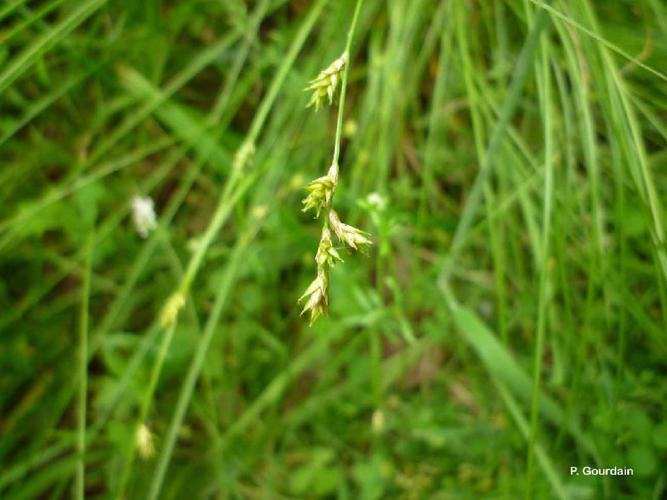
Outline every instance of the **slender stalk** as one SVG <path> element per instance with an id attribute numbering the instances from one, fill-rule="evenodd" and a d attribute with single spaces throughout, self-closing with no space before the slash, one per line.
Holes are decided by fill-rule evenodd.
<path id="1" fill-rule="evenodd" d="M 467 201 L 454 234 L 448 255 L 445 256 L 438 279 L 439 287 L 443 289 L 448 288 L 454 264 L 462 249 L 472 225 L 474 216 L 482 200 L 482 190 L 486 179 L 493 168 L 496 157 L 505 137 L 510 121 L 519 102 L 531 62 L 538 44 L 540 35 L 548 25 L 549 17 L 546 10 L 539 10 L 536 15 L 530 31 L 519 57 L 514 72 L 506 97 L 500 110 L 498 120 L 492 132 L 482 164 L 468 196 Z"/>
<path id="2" fill-rule="evenodd" d="M 0 74 L 0 94 L 4 93 L 8 87 L 34 64 L 51 48 L 67 37 L 71 32 L 105 4 L 108 0 L 89 0 L 78 4 L 77 8 L 72 10 L 69 15 L 36 38 L 16 56 L 6 63 Z"/>
<path id="3" fill-rule="evenodd" d="M 637 66 L 652 74 L 663 81 L 667 82 L 667 76 L 658 70 L 644 63 L 640 60 L 606 39 L 598 34 L 599 30 L 593 30 L 586 27 L 549 5 L 550 1 L 529 0 L 533 3 L 548 12 L 554 16 L 571 25 L 608 49 L 614 52 L 627 60 Z"/>
<path id="4" fill-rule="evenodd" d="M 132 433 L 130 446 L 123 470 L 116 498 L 121 499 L 125 497 L 125 492 L 134 460 L 136 455 L 136 437 L 141 426 L 145 423 L 154 395 L 158 380 L 172 340 L 175 329 L 175 324 L 173 324 L 166 329 L 160 348 L 157 359 L 153 367 L 147 388 L 141 405 L 139 417 L 136 422 Z"/>
<path id="5" fill-rule="evenodd" d="M 203 258 L 213 238 L 227 218 L 236 201 L 252 186 L 259 176 L 258 170 L 244 179 L 242 170 L 249 158 L 242 155 L 244 147 L 253 147 L 288 73 L 328 0 L 320 0 L 309 12 L 276 74 L 253 120 L 248 133 L 237 154 L 237 158 L 213 218 L 197 251 L 190 261 L 179 290 L 187 290 L 197 273 Z M 226 275 L 221 291 L 217 294 L 215 303 L 206 323 L 204 332 L 181 389 L 178 400 L 150 487 L 148 498 L 153 499 L 159 496 L 166 473 L 176 442 L 177 435 L 186 413 L 207 352 L 214 335 L 234 277 L 238 262 L 251 238 L 252 231 L 239 239 L 228 266 L 231 271 Z M 230 194 L 236 182 L 240 182 L 234 194 Z"/>
<path id="6" fill-rule="evenodd" d="M 77 415 L 77 439 L 76 443 L 77 455 L 77 462 L 75 484 L 75 498 L 80 500 L 84 499 L 85 479 L 85 454 L 86 432 L 86 408 L 88 377 L 87 365 L 88 361 L 88 342 L 89 304 L 92 258 L 93 244 L 94 238 L 92 232 L 89 236 L 86 248 L 85 267 L 83 277 L 79 323 L 79 354 L 78 365 L 79 391 Z"/>
<path id="7" fill-rule="evenodd" d="M 311 10 L 312 14 L 304 25 L 307 29 L 300 32 L 278 71 L 252 122 L 248 133 L 237 152 L 232 171 L 219 200 L 216 210 L 197 250 L 189 262 L 179 290 L 185 294 L 188 290 L 200 267 L 202 260 L 210 245 L 213 238 L 218 232 L 226 220 L 228 213 L 224 213 L 226 204 L 234 188 L 251 158 L 251 152 L 259 135 L 288 72 L 292 65 L 308 33 L 312 27 L 308 22 L 318 17 L 327 0 L 322 0 Z"/>
<path id="8" fill-rule="evenodd" d="M 363 1 L 357 0 L 343 54 L 313 80 L 307 90 L 315 90 L 311 102 L 317 110 L 324 95 L 328 95 L 330 105 L 340 74 L 341 88 L 337 115 L 333 157 L 327 175 L 311 181 L 305 188 L 310 193 L 304 201 L 303 211 L 314 210 L 318 219 L 323 210 L 322 232 L 315 258 L 317 265 L 317 276 L 297 302 L 307 299 L 302 312 L 310 311 L 310 326 L 320 315 L 328 313 L 328 286 L 330 269 L 338 261 L 342 261 L 331 239 L 332 229 L 340 241 L 355 250 L 364 249 L 371 245 L 371 242 L 362 231 L 341 222 L 333 208 L 333 201 L 338 184 L 339 172 L 339 162 L 345 99 L 350 65 L 349 54 Z"/>
<path id="9" fill-rule="evenodd" d="M 198 379 L 211 342 L 216 331 L 218 323 L 230 293 L 241 260 L 257 228 L 253 227 L 238 239 L 232 255 L 227 265 L 227 271 L 218 292 L 209 317 L 206 323 L 202 337 L 189 368 L 181 390 L 169 428 L 162 452 L 155 470 L 148 495 L 148 499 L 155 499 L 159 496 L 176 441 L 178 431 L 181 426 L 191 400 L 194 389 Z"/>
<path id="10" fill-rule="evenodd" d="M 342 76 L 337 121 L 336 126 L 334 150 L 332 164 L 338 164 L 338 161 L 340 153 L 340 148 L 344 110 L 345 99 L 346 95 L 348 77 L 350 64 L 349 63 L 345 65 Z M 348 33 L 344 52 L 349 55 L 361 8 L 363 4 L 364 0 L 357 0 L 351 24 Z"/>
<path id="11" fill-rule="evenodd" d="M 341 88 L 337 113 L 336 126 L 333 155 L 331 165 L 336 165 L 336 177 L 338 177 L 340 151 L 343 123 L 345 102 L 350 64 L 349 56 L 353 39 L 362 5 L 365 0 L 357 0 L 351 24 L 347 34 L 346 43 L 344 52 L 348 57 L 348 61 L 343 70 L 341 81 Z M 334 184 L 330 202 L 326 208 L 323 219 L 323 226 L 325 230 L 329 228 L 329 215 L 333 205 L 333 200 L 336 190 L 336 186 Z"/>
<path id="12" fill-rule="evenodd" d="M 434 85 L 433 94 L 429 116 L 428 134 L 425 149 L 424 167 L 418 212 L 418 233 L 422 242 L 426 239 L 425 230 L 429 201 L 429 197 L 433 194 L 435 181 L 433 172 L 436 162 L 435 153 L 437 144 L 442 147 L 443 139 L 443 131 L 441 111 L 444 107 L 448 77 L 448 70 L 451 66 L 452 52 L 452 40 L 454 31 L 450 27 L 452 23 L 445 24 L 443 20 L 440 27 L 442 31 L 440 42 L 437 67 L 438 71 Z M 450 16 L 453 3 L 448 3 L 446 14 Z"/>
<path id="13" fill-rule="evenodd" d="M 537 321 L 536 343 L 534 353 L 533 382 L 531 401 L 529 442 L 528 446 L 526 499 L 532 498 L 532 481 L 535 455 L 537 447 L 539 404 L 541 389 L 542 356 L 547 326 L 547 312 L 549 288 L 549 267 L 553 193 L 553 152 L 551 93 L 551 84 L 549 64 L 549 49 L 547 37 L 542 40 L 542 54 L 541 63 L 538 69 L 538 85 L 541 91 L 542 109 L 542 117 L 544 124 L 544 142 L 545 146 L 544 157 L 545 178 L 544 183 L 543 227 L 541 241 L 541 256 L 539 279 L 539 291 Z"/>
<path id="14" fill-rule="evenodd" d="M 231 213 L 234 206 L 251 186 L 255 176 L 251 176 L 244 179 L 242 175 L 245 168 L 250 161 L 254 148 L 254 144 L 274 102 L 290 67 L 296 56 L 296 52 L 286 58 L 287 62 L 281 66 L 269 89 L 252 123 L 248 134 L 237 151 L 230 175 L 226 183 L 213 216 L 196 251 L 188 263 L 187 267 L 176 293 L 185 299 L 201 265 L 204 257 L 214 238 Z M 166 324 L 165 332 L 160 348 L 160 354 L 154 366 L 150 384 L 135 427 L 135 437 L 141 425 L 145 423 L 153 396 L 163 363 L 172 341 L 176 323 Z M 118 498 L 122 498 L 127 484 L 136 452 L 136 441 L 133 439 L 121 479 Z M 256 20 L 257 24 L 264 13 L 267 5 L 265 1 L 258 7 Z M 314 9 L 318 13 L 322 10 L 324 0 L 319 8 Z M 209 155 L 205 154 L 204 159 Z M 218 114 L 214 112 L 212 116 Z"/>

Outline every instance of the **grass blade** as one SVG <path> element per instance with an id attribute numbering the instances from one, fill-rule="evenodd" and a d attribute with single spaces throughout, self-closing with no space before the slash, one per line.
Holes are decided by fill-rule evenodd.
<path id="1" fill-rule="evenodd" d="M 51 48 L 63 40 L 66 36 L 106 3 L 108 0 L 87 0 L 82 3 L 64 19 L 47 32 L 40 36 L 13 59 L 0 74 L 0 95 L 18 78 L 37 62 L 39 58 Z"/>
<path id="2" fill-rule="evenodd" d="M 85 465 L 86 443 L 86 416 L 88 381 L 88 334 L 90 290 L 92 263 L 92 257 L 94 245 L 94 237 L 91 231 L 86 248 L 86 258 L 82 288 L 79 329 L 79 391 L 77 420 L 78 424 L 77 435 L 77 460 L 75 490 L 75 497 L 80 500 L 85 497 Z"/>
<path id="3" fill-rule="evenodd" d="M 542 9 L 536 15 L 517 62 L 507 94 L 500 111 L 498 120 L 492 132 L 483 162 L 469 194 L 451 243 L 450 249 L 443 262 L 438 280 L 441 283 L 448 284 L 454 262 L 462 249 L 463 243 L 471 227 L 475 213 L 482 201 L 482 191 L 486 179 L 493 168 L 494 162 L 504 138 L 510 120 L 519 102 L 522 90 L 543 30 L 548 26 L 548 13 Z"/>

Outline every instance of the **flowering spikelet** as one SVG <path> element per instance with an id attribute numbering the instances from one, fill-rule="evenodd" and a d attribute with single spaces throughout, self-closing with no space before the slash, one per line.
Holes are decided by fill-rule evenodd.
<path id="1" fill-rule="evenodd" d="M 179 313 L 185 304 L 185 298 L 182 292 L 177 291 L 170 296 L 162 308 L 159 319 L 160 326 L 166 328 L 172 326 L 176 321 Z"/>
<path id="2" fill-rule="evenodd" d="M 319 268 L 331 268 L 338 261 L 342 261 L 341 257 L 333 246 L 330 230 L 326 227 L 323 227 L 322 235 L 315 260 Z"/>
<path id="3" fill-rule="evenodd" d="M 136 444 L 139 454 L 144 460 L 149 459 L 155 455 L 155 449 L 154 442 L 152 433 L 146 424 L 141 424 L 137 431 L 136 438 Z"/>
<path id="4" fill-rule="evenodd" d="M 327 295 L 328 279 L 327 272 L 318 272 L 318 274 L 314 281 L 312 282 L 298 301 L 299 303 L 308 298 L 301 313 L 303 315 L 306 311 L 310 311 L 310 320 L 309 324 L 312 325 L 317 318 L 322 315 L 326 315 L 328 311 L 328 299 Z"/>
<path id="5" fill-rule="evenodd" d="M 372 244 L 368 234 L 352 226 L 342 223 L 334 210 L 330 210 L 329 215 L 329 224 L 340 241 L 353 249 L 366 253 L 368 249 Z"/>
<path id="6" fill-rule="evenodd" d="M 365 233 L 353 227 L 342 223 L 333 209 L 333 198 L 338 185 L 340 145 L 342 134 L 342 118 L 344 94 L 344 86 L 341 95 L 341 105 L 338 110 L 338 115 L 333 158 L 327 174 L 312 181 L 306 186 L 307 196 L 303 201 L 303 212 L 314 210 L 316 219 L 324 211 L 322 232 L 315 258 L 317 266 L 317 274 L 302 296 L 298 299 L 299 303 L 306 300 L 301 315 L 310 310 L 310 326 L 320 316 L 328 313 L 328 290 L 329 272 L 336 263 L 342 260 L 332 241 L 332 229 L 339 240 L 354 249 L 365 250 L 372 244 Z M 334 94 L 340 81 L 342 86 L 346 85 L 349 68 L 349 50 L 361 3 L 359 0 L 355 12 L 355 16 L 349 31 L 346 48 L 342 55 L 310 82 L 306 90 L 314 91 L 307 107 L 314 106 L 316 111 L 326 100 L 332 105 Z"/>
<path id="7" fill-rule="evenodd" d="M 153 200 L 149 197 L 145 197 L 135 196 L 132 201 L 132 218 L 135 229 L 141 238 L 146 238 L 150 232 L 156 228 L 157 224 Z"/>
<path id="8" fill-rule="evenodd" d="M 304 206 L 302 211 L 306 212 L 311 209 L 315 209 L 316 214 L 316 218 L 318 218 L 322 209 L 330 205 L 332 197 L 337 185 L 338 179 L 338 164 L 332 164 L 327 174 L 312 181 L 305 188 L 309 194 L 302 202 Z"/>
<path id="9" fill-rule="evenodd" d="M 328 311 L 328 300 L 327 293 L 329 273 L 331 269 L 337 262 L 342 260 L 336 249 L 334 248 L 329 228 L 325 225 L 322 230 L 322 233 L 315 259 L 317 266 L 317 276 L 299 299 L 300 302 L 308 298 L 301 314 L 310 311 L 310 325 L 321 315 L 326 315 Z"/>
<path id="10" fill-rule="evenodd" d="M 313 91 L 313 93 L 307 107 L 315 106 L 317 112 L 324 101 L 327 100 L 330 106 L 332 104 L 335 91 L 341 78 L 342 73 L 348 61 L 348 53 L 344 52 L 341 56 L 332 63 L 325 69 L 320 72 L 317 77 L 309 82 L 309 86 L 304 90 L 309 91 Z"/>

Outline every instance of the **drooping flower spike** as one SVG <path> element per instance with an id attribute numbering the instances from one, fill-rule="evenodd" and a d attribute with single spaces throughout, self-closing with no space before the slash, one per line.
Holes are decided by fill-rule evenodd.
<path id="1" fill-rule="evenodd" d="M 329 274 L 334 265 L 342 261 L 332 239 L 332 230 L 336 235 L 339 241 L 353 250 L 366 251 L 372 243 L 367 233 L 341 222 L 337 214 L 333 209 L 333 198 L 338 185 L 340 144 L 342 133 L 342 117 L 349 64 L 349 52 L 362 1 L 358 0 L 349 32 L 345 50 L 341 56 L 318 74 L 306 89 L 313 92 L 307 107 L 314 106 L 316 111 L 326 102 L 331 104 L 339 82 L 341 82 L 341 90 L 333 158 L 327 174 L 312 181 L 305 188 L 309 195 L 303 200 L 302 212 L 313 210 L 317 219 L 323 212 L 322 231 L 315 259 L 317 267 L 317 274 L 302 296 L 298 299 L 299 303 L 306 301 L 301 313 L 310 312 L 310 326 L 319 317 L 328 313 L 328 294 Z"/>

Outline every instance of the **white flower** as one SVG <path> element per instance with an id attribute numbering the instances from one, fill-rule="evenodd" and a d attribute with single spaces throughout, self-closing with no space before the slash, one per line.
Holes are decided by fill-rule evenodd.
<path id="1" fill-rule="evenodd" d="M 135 196 L 132 201 L 132 217 L 133 223 L 137 232 L 142 238 L 146 238 L 150 232 L 156 228 L 157 224 L 153 200 L 149 197 L 145 197 Z"/>
<path id="2" fill-rule="evenodd" d="M 386 206 L 386 201 L 383 196 L 376 192 L 368 193 L 366 200 L 369 205 L 375 208 L 380 211 L 384 210 Z"/>

